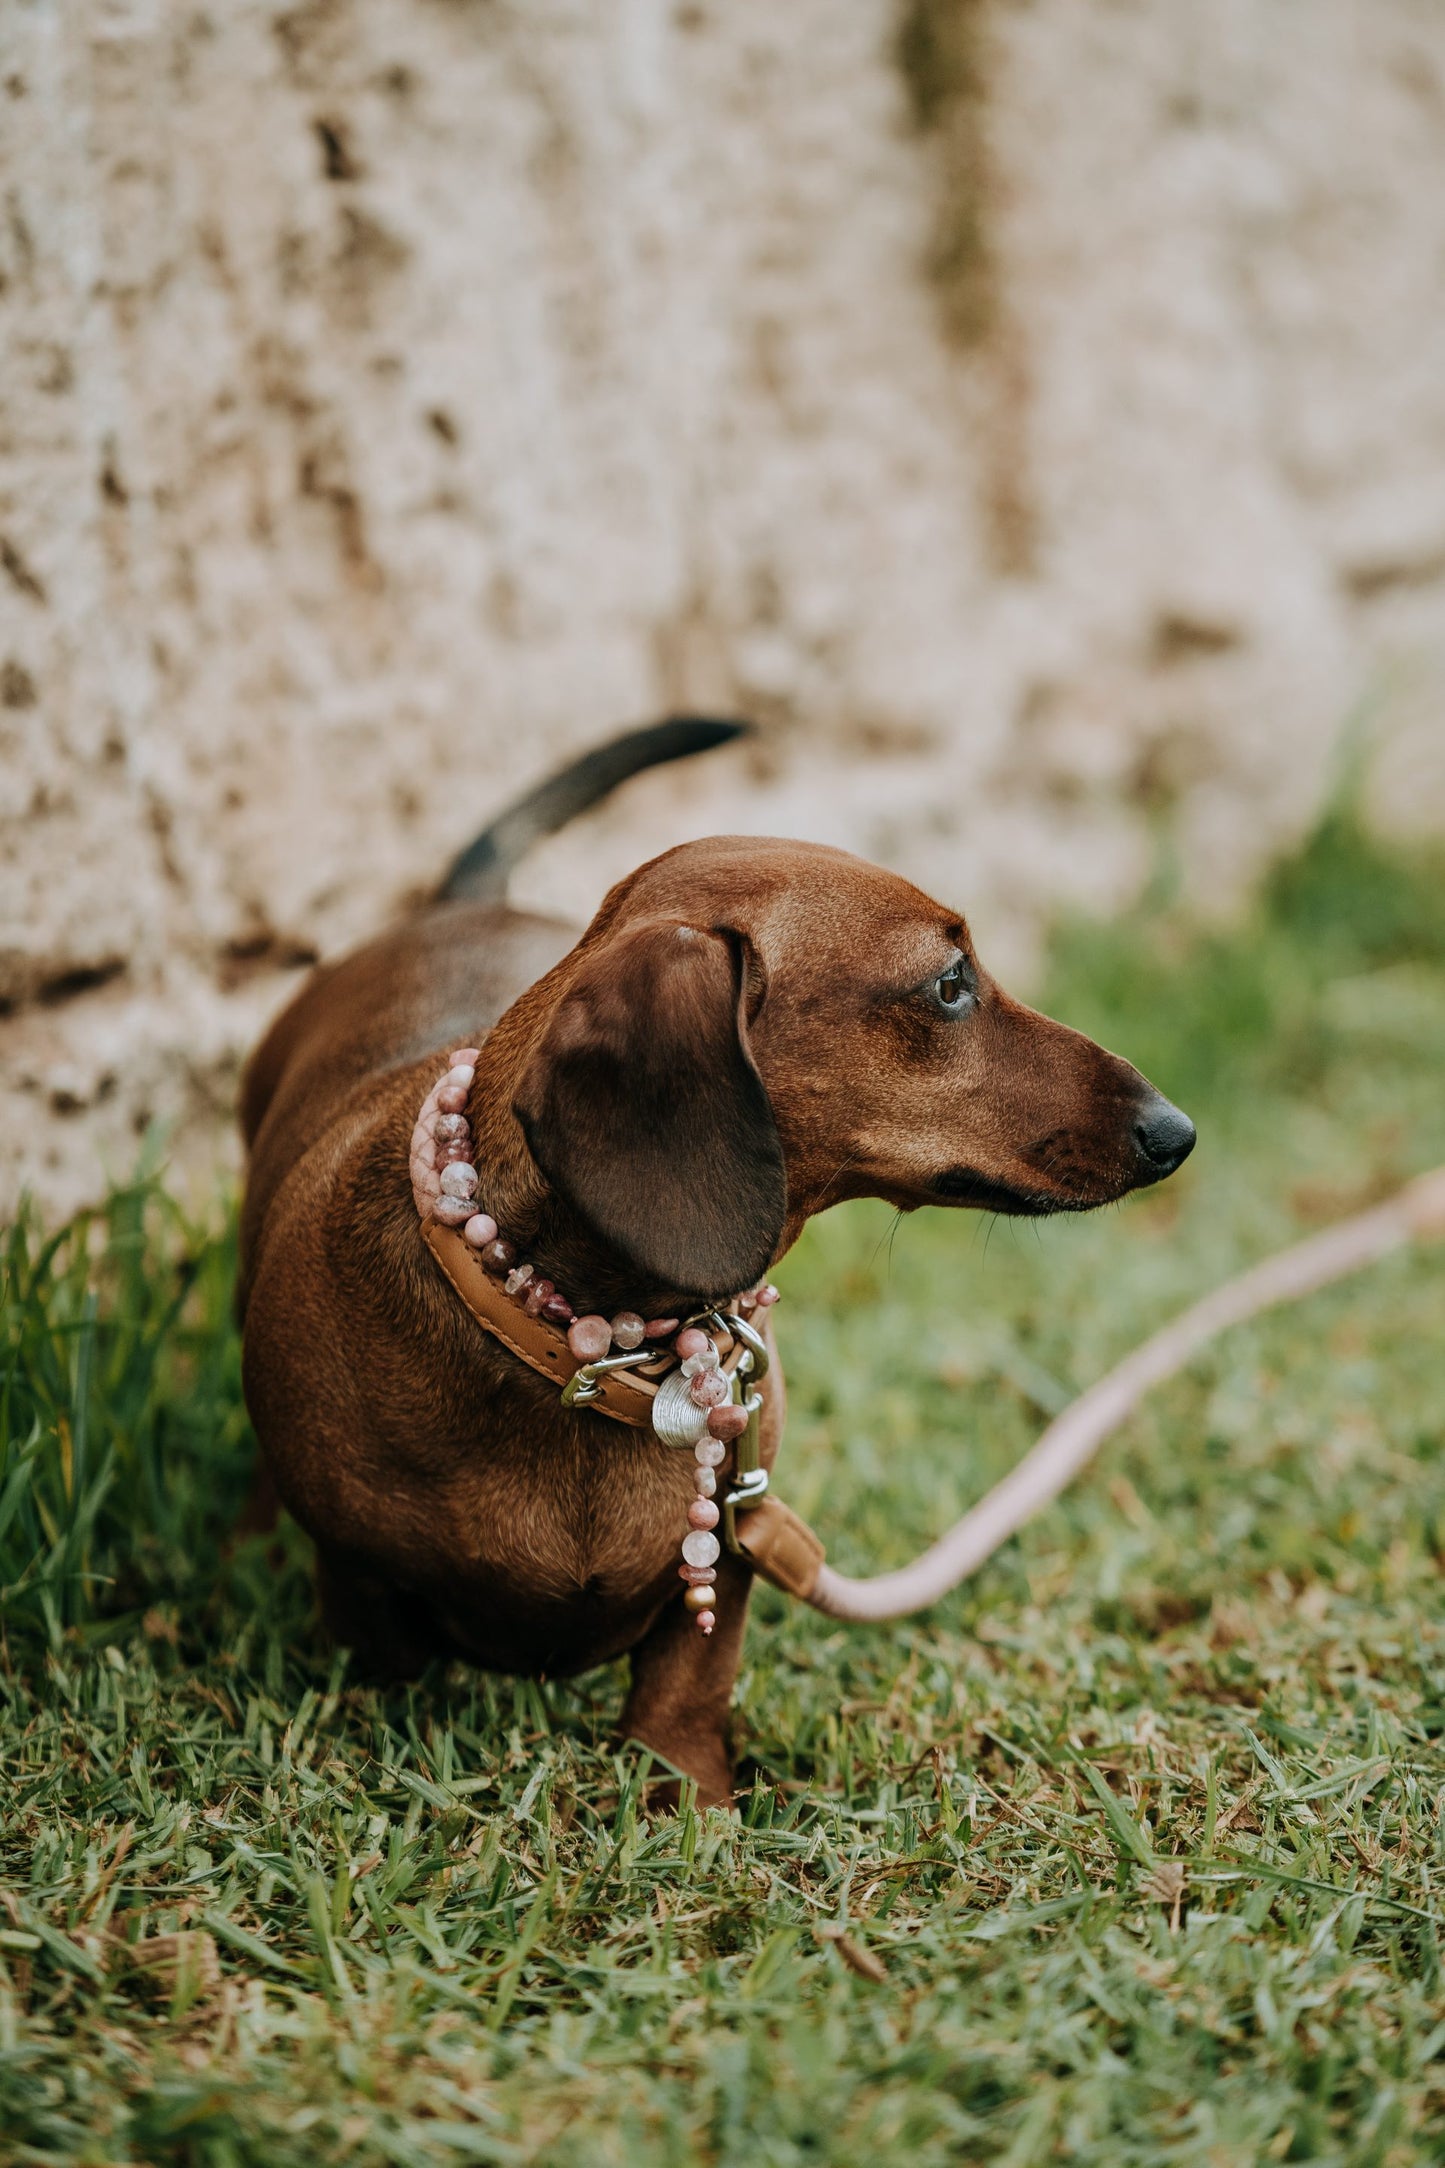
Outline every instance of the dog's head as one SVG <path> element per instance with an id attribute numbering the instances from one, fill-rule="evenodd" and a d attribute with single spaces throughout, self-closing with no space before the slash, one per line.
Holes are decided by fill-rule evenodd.
<path id="1" fill-rule="evenodd" d="M 546 1179 L 605 1239 L 659 1285 L 711 1294 L 745 1288 L 758 1278 L 811 1214 L 846 1197 L 877 1195 L 906 1210 L 933 1202 L 1029 1216 L 1094 1208 L 1173 1173 L 1194 1146 L 1194 1125 L 1127 1062 L 1007 996 L 977 960 L 964 920 L 898 877 L 834 849 L 769 839 L 717 838 L 671 850 L 616 887 L 553 981 L 557 996 L 518 1083 L 513 1108 Z"/>

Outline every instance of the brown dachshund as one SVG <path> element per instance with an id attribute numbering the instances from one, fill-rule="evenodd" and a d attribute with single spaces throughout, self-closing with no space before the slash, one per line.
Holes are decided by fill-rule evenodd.
<path id="1" fill-rule="evenodd" d="M 977 959 L 963 918 L 900 878 L 832 848 L 749 836 L 712 838 L 665 852 L 613 888 L 585 933 L 507 908 L 495 893 L 519 850 L 637 767 L 735 733 L 680 721 L 618 742 L 515 808 L 463 857 L 437 904 L 312 977 L 273 1027 L 249 1066 L 242 1115 L 251 1155 L 243 1228 L 244 1390 L 278 1494 L 315 1539 L 326 1621 L 369 1667 L 404 1676 L 443 1652 L 514 1673 L 572 1672 L 630 1651 L 633 1681 L 622 1724 L 718 1802 L 730 1792 L 727 1718 L 752 1574 L 726 1549 L 717 1565 L 718 1630 L 704 1640 L 684 1607 L 676 1569 L 694 1471 L 649 1434 L 575 1406 L 479 1326 L 425 1247 L 407 1168 L 413 1122 L 457 1044 L 481 1048 L 467 1107 L 487 1207 L 509 1239 L 582 1310 L 676 1317 L 759 1280 L 816 1211 L 855 1196 L 1031 1215 L 1090 1209 L 1171 1173 L 1193 1148 L 1193 1125 L 1126 1062 L 1005 995 Z M 763 1387 L 762 1462 L 771 1464 L 783 1424 L 777 1363 Z"/>

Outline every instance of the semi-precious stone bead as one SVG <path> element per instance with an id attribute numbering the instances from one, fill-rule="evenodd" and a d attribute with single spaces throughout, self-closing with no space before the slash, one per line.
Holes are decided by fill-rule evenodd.
<path id="1" fill-rule="evenodd" d="M 447 1086 L 469 1089 L 474 1079 L 475 1071 L 473 1065 L 466 1063 L 459 1063 L 450 1068 L 442 1082 Z"/>
<path id="2" fill-rule="evenodd" d="M 696 1566 L 685 1563 L 678 1567 L 679 1578 L 689 1585 L 706 1585 L 714 1580 L 714 1566 L 710 1564 L 703 1566 Z"/>
<path id="3" fill-rule="evenodd" d="M 492 1276 L 500 1277 L 508 1273 L 517 1260 L 514 1246 L 504 1238 L 497 1236 L 485 1245 L 481 1253 L 483 1265 Z"/>
<path id="4" fill-rule="evenodd" d="M 602 1359 L 609 1351 L 611 1343 L 611 1328 L 608 1320 L 596 1314 L 589 1314 L 576 1319 L 569 1328 L 567 1337 L 569 1348 L 578 1361 L 584 1363 Z"/>
<path id="5" fill-rule="evenodd" d="M 450 1144 L 455 1141 L 466 1141 L 470 1134 L 470 1125 L 463 1114 L 442 1114 L 437 1117 L 433 1127 L 433 1135 L 438 1145 Z"/>
<path id="6" fill-rule="evenodd" d="M 575 1314 L 570 1304 L 565 1297 L 555 1291 L 544 1303 L 542 1313 L 547 1320 L 555 1324 L 569 1324 L 573 1321 Z"/>
<path id="7" fill-rule="evenodd" d="M 720 1359 L 716 1347 L 708 1340 L 703 1348 L 687 1356 L 681 1364 L 683 1374 L 688 1377 L 715 1370 L 719 1367 Z"/>
<path id="8" fill-rule="evenodd" d="M 706 1608 L 697 1613 L 696 1618 L 697 1625 L 704 1637 L 710 1637 L 716 1627 L 716 1614 L 712 1608 Z"/>
<path id="9" fill-rule="evenodd" d="M 478 1185 L 478 1176 L 475 1167 L 465 1162 L 454 1162 L 443 1166 L 441 1173 L 441 1188 L 444 1195 L 462 1198 L 474 1198 Z"/>
<path id="10" fill-rule="evenodd" d="M 757 1290 L 757 1306 L 762 1307 L 768 1307 L 777 1303 L 780 1298 L 780 1291 L 774 1286 L 770 1284 L 765 1284 Z"/>
<path id="11" fill-rule="evenodd" d="M 699 1467 L 718 1468 L 726 1458 L 726 1446 L 721 1442 L 708 1434 L 698 1441 L 694 1449 L 695 1459 Z"/>
<path id="12" fill-rule="evenodd" d="M 653 1319 L 645 1323 L 644 1329 L 645 1339 L 654 1340 L 670 1337 L 678 1328 L 679 1320 L 675 1318 Z"/>
<path id="13" fill-rule="evenodd" d="M 495 1239 L 498 1231 L 496 1221 L 487 1213 L 474 1213 L 463 1229 L 465 1239 L 472 1247 L 481 1250 Z"/>
<path id="14" fill-rule="evenodd" d="M 436 1104 L 440 1114 L 463 1114 L 467 1101 L 467 1089 L 459 1084 L 445 1083 L 438 1087 L 436 1094 Z"/>
<path id="15" fill-rule="evenodd" d="M 684 1595 L 684 1602 L 687 1609 L 693 1613 L 710 1612 L 716 1600 L 716 1588 L 709 1581 L 688 1588 Z"/>
<path id="16" fill-rule="evenodd" d="M 462 1227 L 473 1211 L 473 1200 L 468 1197 L 457 1197 L 441 1194 L 436 1198 L 432 1208 L 437 1219 L 447 1226 Z"/>
<path id="17" fill-rule="evenodd" d="M 469 1137 L 463 1137 L 434 1147 L 434 1163 L 439 1167 L 461 1163 L 472 1164 L 472 1144 Z"/>
<path id="18" fill-rule="evenodd" d="M 716 1527 L 719 1517 L 719 1508 L 710 1500 L 698 1497 L 693 1500 L 688 1510 L 689 1525 L 695 1529 L 710 1530 Z"/>
<path id="19" fill-rule="evenodd" d="M 696 1327 L 689 1327 L 678 1335 L 675 1345 L 675 1351 L 680 1358 L 685 1361 L 698 1355 L 711 1344 L 706 1334 Z"/>
<path id="20" fill-rule="evenodd" d="M 526 1291 L 525 1311 L 528 1316 L 536 1317 L 543 1314 L 547 1303 L 555 1292 L 554 1283 L 544 1278 L 534 1278 Z"/>
<path id="21" fill-rule="evenodd" d="M 683 1540 L 682 1555 L 687 1564 L 694 1566 L 713 1566 L 720 1555 L 720 1545 L 716 1536 L 704 1530 L 694 1530 Z"/>
<path id="22" fill-rule="evenodd" d="M 691 1379 L 689 1390 L 692 1399 L 698 1407 L 710 1408 L 720 1405 L 730 1397 L 731 1389 L 730 1381 L 718 1370 L 700 1372 Z"/>
<path id="23" fill-rule="evenodd" d="M 461 1048 L 453 1051 L 449 1057 L 449 1062 L 452 1067 L 475 1064 L 478 1059 L 480 1050 L 476 1048 Z"/>
<path id="24" fill-rule="evenodd" d="M 516 1265 L 508 1275 L 504 1284 L 506 1293 L 510 1296 L 515 1296 L 527 1289 L 535 1275 L 535 1269 L 529 1262 Z"/>
<path id="25" fill-rule="evenodd" d="M 631 1351 L 641 1345 L 646 1331 L 644 1320 L 636 1313 L 625 1311 L 617 1314 L 611 1321 L 612 1338 L 617 1347 L 624 1351 Z"/>
<path id="26" fill-rule="evenodd" d="M 700 1467 L 695 1470 L 694 1479 L 694 1489 L 699 1498 L 710 1498 L 714 1496 L 717 1486 L 717 1477 L 711 1468 Z"/>
<path id="27" fill-rule="evenodd" d="M 729 1402 L 720 1404 L 710 1409 L 708 1415 L 708 1430 L 713 1438 L 727 1442 L 741 1435 L 747 1427 L 749 1417 L 746 1409 L 740 1405 Z"/>

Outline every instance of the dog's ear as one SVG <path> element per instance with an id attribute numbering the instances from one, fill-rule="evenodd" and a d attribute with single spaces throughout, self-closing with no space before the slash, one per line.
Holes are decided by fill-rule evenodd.
<path id="1" fill-rule="evenodd" d="M 773 1113 L 747 1043 L 750 955 L 738 936 L 670 921 L 650 921 L 597 945 L 582 961 L 520 1080 L 513 1107 L 536 1161 L 554 1188 L 645 1275 L 669 1288 L 718 1297 L 747 1289 L 765 1272 L 775 1252 L 786 1215 L 786 1171 Z"/>

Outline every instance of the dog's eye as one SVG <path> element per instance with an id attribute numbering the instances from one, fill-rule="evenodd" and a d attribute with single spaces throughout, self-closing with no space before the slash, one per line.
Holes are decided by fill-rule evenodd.
<path id="1" fill-rule="evenodd" d="M 940 1006 L 951 1013 L 959 1013 L 971 998 L 972 990 L 964 963 L 961 958 L 935 981 L 933 991 Z"/>

